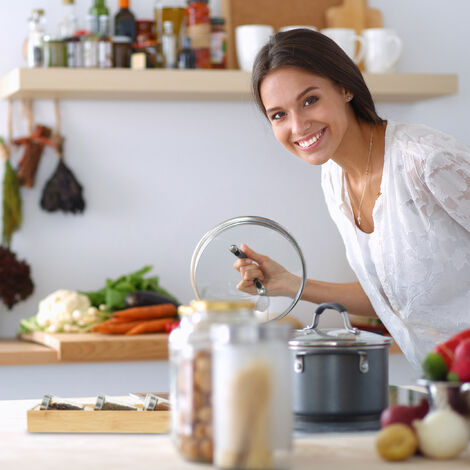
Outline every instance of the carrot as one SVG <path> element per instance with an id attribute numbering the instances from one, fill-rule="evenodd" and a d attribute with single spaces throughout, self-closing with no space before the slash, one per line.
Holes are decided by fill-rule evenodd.
<path id="1" fill-rule="evenodd" d="M 160 318 L 158 319 L 148 320 L 141 322 L 130 330 L 125 333 L 127 335 L 133 335 L 146 333 L 150 333 L 165 332 L 165 325 L 172 319 L 164 318 Z"/>
<path id="2" fill-rule="evenodd" d="M 174 317 L 177 313 L 177 309 L 175 305 L 171 304 L 159 304 L 157 305 L 143 306 L 130 308 L 118 311 L 113 314 L 111 318 L 115 321 L 120 320 L 132 321 L 137 320 L 148 320 L 166 317 Z"/>
<path id="3" fill-rule="evenodd" d="M 140 321 L 134 321 L 123 323 L 117 323 L 119 324 L 114 323 L 109 320 L 95 326 L 92 331 L 95 332 L 107 334 L 124 334 L 136 326 L 142 322 Z"/>

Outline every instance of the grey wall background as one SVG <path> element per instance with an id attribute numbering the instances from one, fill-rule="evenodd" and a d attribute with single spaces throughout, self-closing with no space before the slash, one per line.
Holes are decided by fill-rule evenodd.
<path id="1" fill-rule="evenodd" d="M 188 270 L 192 253 L 201 236 L 219 222 L 231 217 L 250 214 L 272 218 L 288 229 L 303 249 L 310 277 L 330 281 L 351 281 L 354 277 L 346 262 L 342 243 L 327 213 L 319 184 L 320 168 L 311 167 L 287 153 L 274 139 L 269 128 L 251 103 L 63 101 L 61 105 L 62 130 L 66 138 L 66 160 L 84 186 L 88 210 L 81 216 L 45 213 L 38 207 L 42 188 L 58 162 L 52 151 L 47 150 L 40 165 L 35 188 L 23 191 L 24 224 L 13 240 L 13 250 L 30 263 L 36 288 L 33 296 L 10 311 L 0 305 L 0 337 L 14 337 L 20 318 L 35 314 L 39 300 L 58 288 L 86 290 L 102 287 L 104 280 L 152 264 L 163 285 L 184 302 L 193 299 Z M 452 0 L 452 13 L 445 8 L 448 4 L 438 0 L 369 0 L 369 6 L 379 8 L 383 13 L 386 25 L 397 30 L 405 45 L 398 72 L 455 73 L 459 76 L 459 95 L 410 104 L 378 103 L 378 109 L 383 118 L 427 124 L 454 135 L 466 144 L 470 144 L 467 115 L 470 103 L 469 82 L 470 69 L 468 57 L 470 4 L 467 0 Z M 9 2 L 0 2 L 0 76 L 23 64 L 21 49 L 27 30 L 27 18 L 32 7 L 45 7 L 50 32 L 54 32 L 60 16 L 60 0 L 24 0 Z M 35 122 L 54 126 L 53 103 L 39 100 L 35 105 Z M 153 18 L 153 0 L 132 0 L 131 5 L 138 18 Z M 18 102 L 14 104 L 14 136 L 26 135 L 27 126 Z M 308 322 L 313 307 L 300 303 L 293 314 Z M 83 21 L 92 0 L 76 0 L 79 18 Z M 0 135 L 6 135 L 6 102 L 0 102 Z M 112 12 L 117 10 L 118 0 L 107 0 Z M 215 11 L 220 8 L 218 2 L 211 2 Z"/>

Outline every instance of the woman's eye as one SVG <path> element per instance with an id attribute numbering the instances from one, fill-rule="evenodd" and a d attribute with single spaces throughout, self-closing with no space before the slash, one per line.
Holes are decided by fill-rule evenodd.
<path id="1" fill-rule="evenodd" d="M 284 112 L 280 112 L 280 111 L 275 113 L 271 116 L 271 120 L 278 120 L 284 116 L 285 114 Z"/>
<path id="2" fill-rule="evenodd" d="M 311 96 L 306 99 L 304 103 L 305 106 L 309 106 L 313 104 L 318 101 L 318 98 L 314 96 Z"/>

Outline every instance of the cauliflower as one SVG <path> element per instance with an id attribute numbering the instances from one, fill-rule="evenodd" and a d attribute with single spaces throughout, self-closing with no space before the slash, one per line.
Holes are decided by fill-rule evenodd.
<path id="1" fill-rule="evenodd" d="M 85 327 L 94 323 L 99 319 L 96 315 L 99 311 L 94 307 L 92 307 L 88 297 L 75 291 L 61 289 L 54 292 L 39 302 L 39 310 L 36 316 L 37 323 L 48 332 L 74 332 L 79 331 Z"/>

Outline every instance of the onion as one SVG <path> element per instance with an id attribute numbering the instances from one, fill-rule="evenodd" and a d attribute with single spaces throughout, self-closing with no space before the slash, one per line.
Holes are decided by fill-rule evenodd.
<path id="1" fill-rule="evenodd" d="M 465 419 L 451 409 L 438 409 L 427 414 L 423 420 L 417 420 L 413 421 L 413 425 L 417 432 L 419 447 L 422 453 L 427 456 L 436 459 L 449 459 L 457 456 L 466 449 L 470 437 L 468 428 Z"/>

